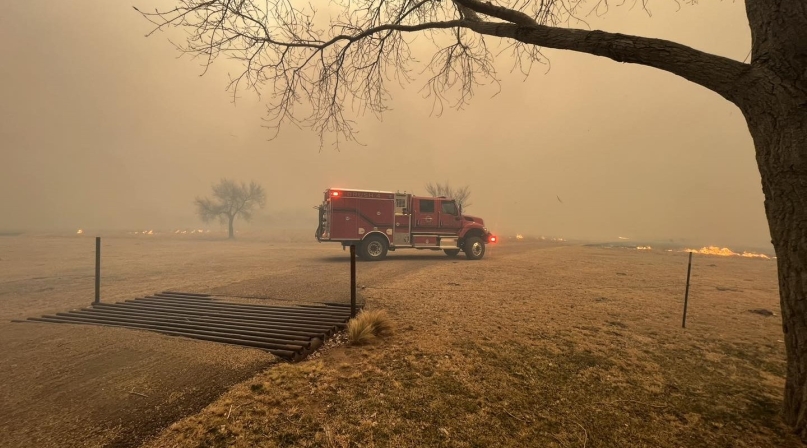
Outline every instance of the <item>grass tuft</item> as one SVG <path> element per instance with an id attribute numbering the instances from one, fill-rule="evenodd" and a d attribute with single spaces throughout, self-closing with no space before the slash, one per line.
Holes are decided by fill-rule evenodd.
<path id="1" fill-rule="evenodd" d="M 362 345 L 370 342 L 375 339 L 375 335 L 373 333 L 373 328 L 366 319 L 360 319 L 357 317 L 350 321 L 348 325 L 348 337 L 351 344 L 358 345 Z"/>
<path id="2" fill-rule="evenodd" d="M 393 325 L 391 320 L 385 310 L 364 310 L 348 323 L 347 331 L 349 340 L 351 344 L 358 345 L 366 344 L 379 337 L 387 337 L 393 334 Z"/>

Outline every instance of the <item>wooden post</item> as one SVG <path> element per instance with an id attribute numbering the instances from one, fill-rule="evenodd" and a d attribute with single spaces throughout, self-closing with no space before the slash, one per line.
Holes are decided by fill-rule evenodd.
<path id="1" fill-rule="evenodd" d="M 101 238 L 96 236 L 96 249 L 95 272 L 95 299 L 94 303 L 100 303 L 100 264 Z"/>
<path id="2" fill-rule="evenodd" d="M 690 284 L 690 278 L 692 259 L 692 252 L 689 252 L 689 257 L 687 273 L 686 287 L 685 294 L 685 298 L 683 311 L 682 328 L 685 328 L 686 322 L 686 317 L 688 301 L 689 288 Z"/>
<path id="3" fill-rule="evenodd" d="M 351 318 L 356 317 L 356 249 L 355 245 L 350 245 L 350 258 L 351 262 L 350 265 L 351 297 Z"/>

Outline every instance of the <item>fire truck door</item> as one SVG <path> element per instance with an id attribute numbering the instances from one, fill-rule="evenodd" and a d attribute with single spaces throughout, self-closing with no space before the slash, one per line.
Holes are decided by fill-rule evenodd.
<path id="1" fill-rule="evenodd" d="M 443 231 L 451 231 L 452 233 L 458 231 L 462 226 L 461 218 L 459 215 L 458 208 L 454 200 L 442 200 L 440 206 L 441 206 L 439 218 L 440 218 L 440 229 Z"/>
<path id="2" fill-rule="evenodd" d="M 438 201 L 431 199 L 415 199 L 416 207 L 414 219 L 415 223 L 413 232 L 433 231 L 439 227 L 439 214 L 436 209 Z"/>

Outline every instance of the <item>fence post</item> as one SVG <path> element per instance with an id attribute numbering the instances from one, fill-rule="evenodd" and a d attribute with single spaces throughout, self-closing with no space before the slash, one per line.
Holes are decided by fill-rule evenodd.
<path id="1" fill-rule="evenodd" d="M 691 271 L 692 257 L 693 254 L 690 250 L 689 255 L 686 284 L 685 297 L 682 322 L 682 328 L 685 328 L 686 322 L 686 317 L 688 301 L 689 288 L 690 284 L 690 275 Z"/>
<path id="2" fill-rule="evenodd" d="M 101 242 L 101 238 L 96 236 L 96 248 L 95 271 L 95 299 L 94 303 L 100 303 L 100 264 L 101 256 L 100 258 Z"/>
<path id="3" fill-rule="evenodd" d="M 356 246 L 351 244 L 350 249 L 350 261 L 351 259 L 350 268 L 351 294 L 351 318 L 356 317 Z"/>

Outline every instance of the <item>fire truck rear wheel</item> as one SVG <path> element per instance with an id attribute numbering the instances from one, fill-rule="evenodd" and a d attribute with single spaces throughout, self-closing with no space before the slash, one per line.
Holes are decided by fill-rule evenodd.
<path id="1" fill-rule="evenodd" d="M 370 261 L 378 261 L 383 259 L 386 257 L 388 250 L 388 244 L 385 238 L 377 235 L 371 235 L 362 241 L 359 252 L 362 259 Z"/>
<path id="2" fill-rule="evenodd" d="M 477 237 L 470 237 L 465 241 L 464 245 L 464 249 L 467 259 L 472 260 L 478 260 L 484 257 L 485 251 L 485 246 L 484 242 L 481 238 Z"/>
<path id="3" fill-rule="evenodd" d="M 447 249 L 443 251 L 445 252 L 445 253 L 448 257 L 453 258 L 457 256 L 459 254 L 460 250 L 458 249 Z"/>

